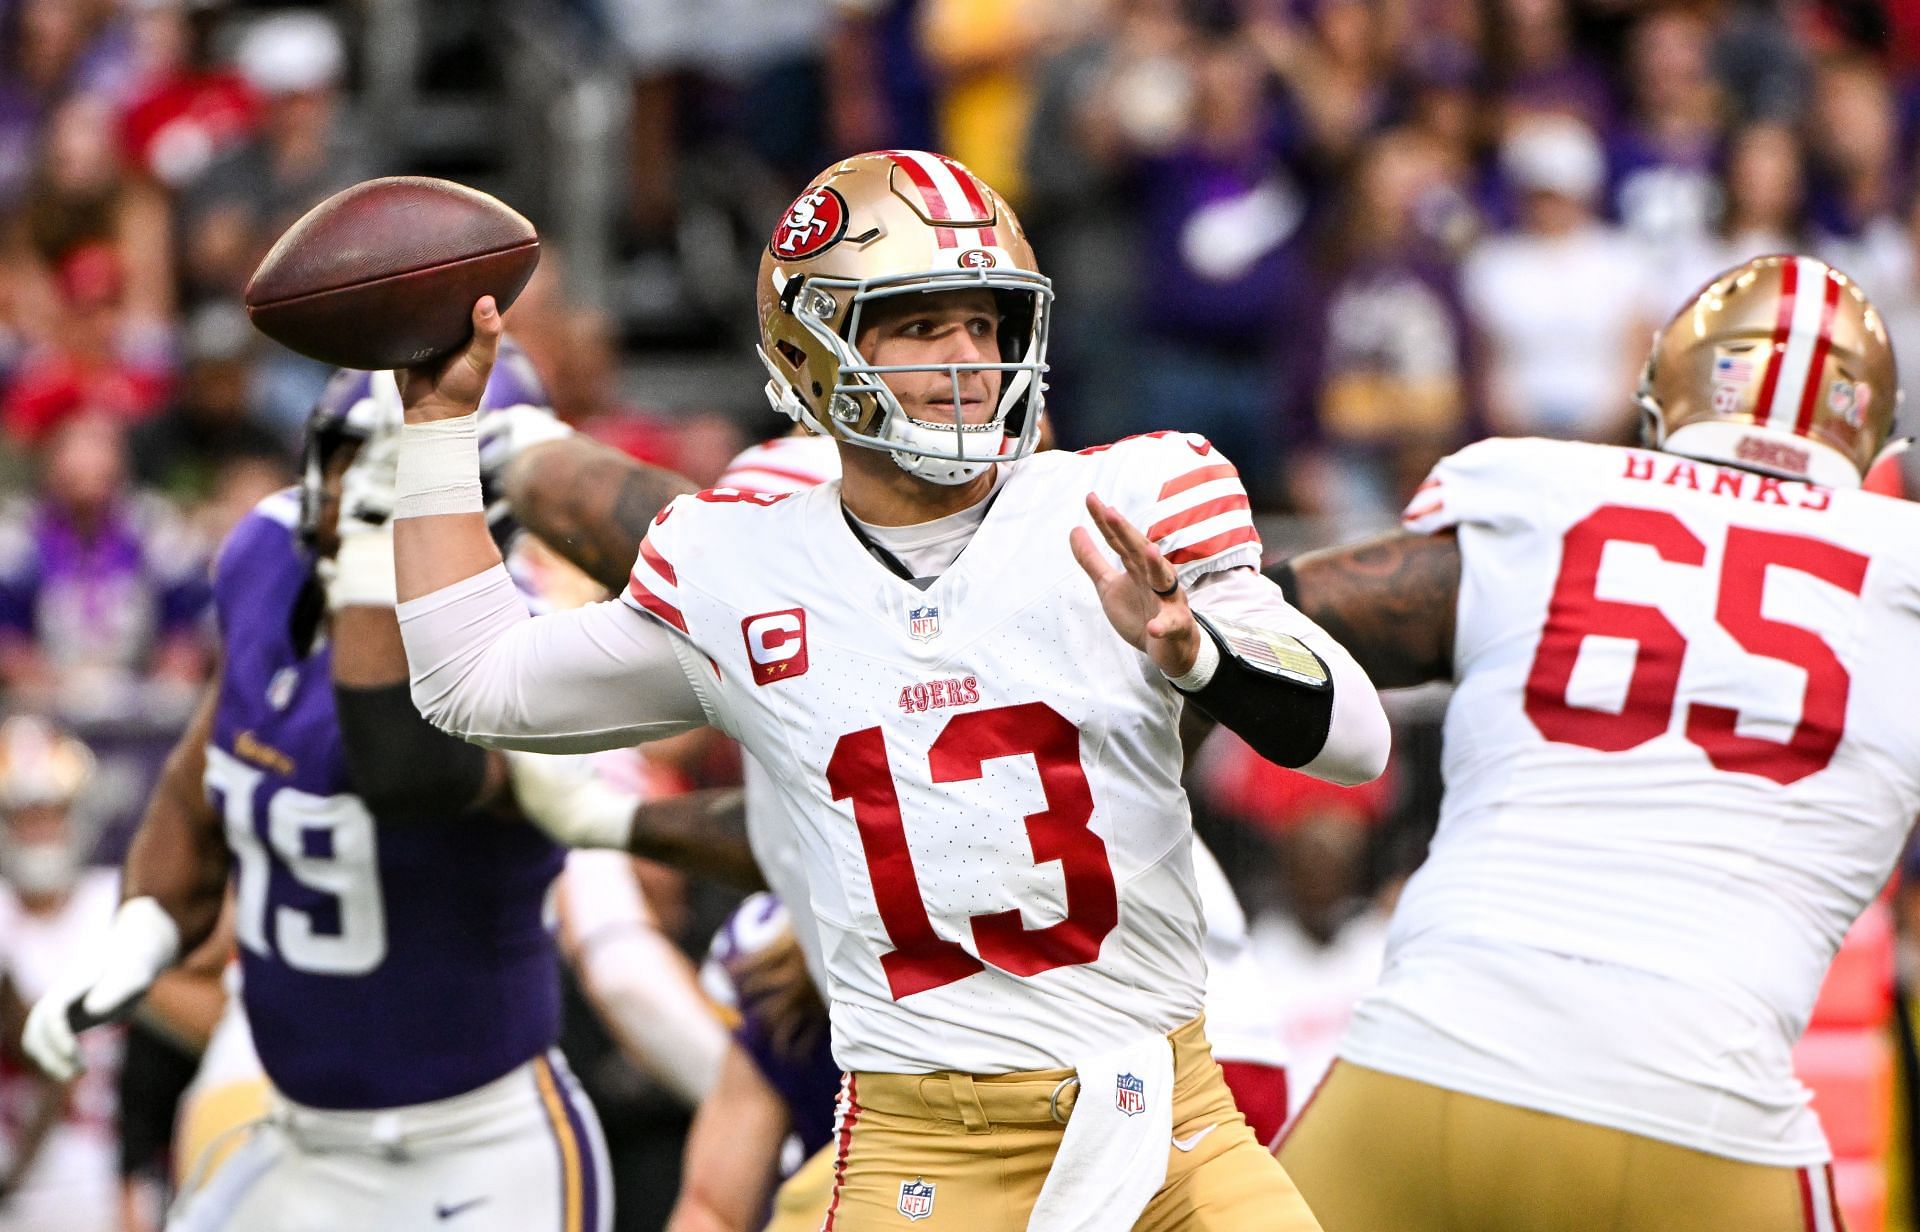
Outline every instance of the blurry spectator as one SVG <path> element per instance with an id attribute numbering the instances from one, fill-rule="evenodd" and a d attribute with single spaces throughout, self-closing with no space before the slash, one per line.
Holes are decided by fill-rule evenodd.
<path id="1" fill-rule="evenodd" d="M 1603 183 L 1604 163 L 1599 144 L 1587 127 L 1571 118 L 1544 116 L 1522 121 L 1505 140 L 1500 154 L 1503 172 L 1520 199 L 1520 228 L 1513 234 L 1486 239 L 1469 257 L 1462 272 L 1468 310 L 1488 349 L 1488 410 L 1493 430 L 1507 435 L 1537 435 L 1611 442 L 1625 440 L 1633 420 L 1629 392 L 1652 327 L 1648 314 L 1650 273 L 1642 252 L 1630 239 L 1595 219 L 1593 207 Z"/>
<path id="2" fill-rule="evenodd" d="M 207 668 L 208 652 L 201 618 L 209 599 L 204 556 L 183 522 L 161 499 L 130 487 L 124 430 L 110 417 L 91 413 L 72 419 L 54 431 L 42 454 L 40 491 L 0 514 L 0 676 L 16 697 L 54 705 L 76 720 L 129 713 L 143 703 L 171 707 L 192 696 Z"/>
<path id="3" fill-rule="evenodd" d="M 332 19 L 317 11 L 289 11 L 260 18 L 243 33 L 235 58 L 246 84 L 264 100 L 259 133 L 216 160 L 182 196 L 183 273 L 191 302 L 237 298 L 261 256 L 286 227 L 321 199 L 372 174 L 375 168 L 362 130 L 349 113 L 341 89 L 345 66 L 343 41 Z M 288 439 L 294 439 L 332 370 L 275 346 L 262 350 L 250 395 L 263 421 Z"/>
<path id="4" fill-rule="evenodd" d="M 122 75 L 125 48 L 104 36 L 116 0 L 14 0 L 0 7 L 0 208 L 18 202 L 32 171 L 40 127 L 56 101 L 75 95 L 109 93 Z"/>
<path id="5" fill-rule="evenodd" d="M 260 101 L 244 77 L 231 68 L 212 63 L 208 47 L 218 0 L 127 0 L 136 58 L 137 81 L 121 118 L 121 142 L 127 158 L 141 173 L 177 191 L 197 180 L 215 160 L 251 136 L 260 121 Z"/>
<path id="6" fill-rule="evenodd" d="M 1878 229 L 1870 249 L 1865 245 L 1831 245 L 1836 250 L 1827 254 L 1838 267 L 1859 281 L 1881 312 L 1905 385 L 1912 386 L 1914 373 L 1920 370 L 1920 185 L 1910 192 L 1901 225 Z M 1920 451 L 1909 450 L 1901 465 L 1910 476 L 1920 480 Z M 1911 399 L 1907 411 L 1897 426 L 1896 435 L 1912 434 Z M 1905 490 L 1920 496 L 1920 483 Z"/>
<path id="7" fill-rule="evenodd" d="M 1103 440 L 1143 430 L 1180 429 L 1205 433 L 1237 464 L 1250 483 L 1271 482 L 1273 433 L 1269 414 L 1271 373 L 1266 353 L 1276 318 L 1298 279 L 1299 255 L 1293 241 L 1304 217 L 1307 202 L 1285 156 L 1286 128 L 1282 106 L 1269 91 L 1265 64 L 1242 39 L 1204 31 L 1163 62 L 1174 104 L 1151 126 L 1138 111 L 1129 76 L 1115 75 L 1103 100 L 1109 129 L 1157 143 L 1133 152 L 1143 241 L 1135 252 L 1141 297 L 1136 307 L 1144 340 L 1137 366 L 1140 377 L 1136 394 L 1120 406 L 1097 408 L 1108 420 Z"/>
<path id="8" fill-rule="evenodd" d="M 758 162 L 745 178 L 759 178 L 775 168 L 774 194 L 782 205 L 824 159 L 822 55 L 828 31 L 830 0 L 607 0 L 610 15 L 633 71 L 629 196 L 634 239 L 646 250 L 667 245 L 685 203 L 679 199 L 689 180 L 684 165 L 705 147 L 717 145 Z M 748 164 L 742 159 L 731 168 L 737 179 Z"/>
<path id="9" fill-rule="evenodd" d="M 183 198 L 186 276 L 195 296 L 235 298 L 270 243 L 306 209 L 334 191 L 367 177 L 373 168 L 361 130 L 347 113 L 340 89 L 345 67 L 345 46 L 332 19 L 317 11 L 294 11 L 262 17 L 246 30 L 237 48 L 236 63 L 248 87 L 263 99 L 262 124 L 258 134 L 213 162 Z"/>
<path id="10" fill-rule="evenodd" d="M 1500 112 L 1496 129 L 1502 133 L 1527 114 L 1550 111 L 1575 116 L 1593 130 L 1603 130 L 1613 115 L 1612 91 L 1599 66 L 1573 43 L 1568 0 L 1492 0 L 1493 16 L 1485 25 L 1487 40 L 1482 56 Z"/>
<path id="11" fill-rule="evenodd" d="M 1303 448 L 1288 450 L 1294 502 L 1307 511 L 1388 523 L 1435 461 L 1475 435 L 1469 372 L 1469 327 L 1454 271 L 1416 230 L 1422 196 L 1444 188 L 1439 152 L 1425 138 L 1403 129 L 1377 138 L 1362 154 L 1347 194 L 1331 211 L 1332 229 L 1297 308 L 1285 325 L 1280 395 L 1293 403 L 1286 418 Z"/>
<path id="12" fill-rule="evenodd" d="M 155 322 L 136 320 L 125 309 L 123 274 L 113 246 L 93 242 L 66 253 L 55 271 L 61 313 L 51 336 L 27 354 L 12 385 L 0 399 L 0 426 L 13 441 L 32 445 L 76 414 L 99 413 L 130 423 L 155 414 L 164 403 L 172 378 L 171 340 Z"/>
<path id="13" fill-rule="evenodd" d="M 1807 251 L 1811 245 L 1806 216 L 1804 156 L 1794 129 L 1776 121 L 1759 121 L 1737 130 L 1727 143 L 1721 175 L 1717 219 L 1710 231 L 1678 254 L 1664 269 L 1659 307 L 1676 309 L 1711 277 L 1754 256 L 1778 252 Z"/>
<path id="14" fill-rule="evenodd" d="M 830 0 L 831 20 L 826 58 L 829 143 L 834 152 L 846 154 L 884 148 L 933 149 L 941 145 L 934 132 L 932 75 L 919 51 L 917 33 L 921 0 Z"/>
<path id="15" fill-rule="evenodd" d="M 73 807 L 91 775 L 93 760 L 86 746 L 42 719 L 16 716 L 0 724 L 0 982 L 29 1005 L 52 987 L 74 955 L 101 943 L 118 899 L 117 872 L 83 865 L 90 837 Z M 116 1079 L 125 1033 L 113 1030 L 90 1034 L 82 1045 L 87 1072 L 67 1091 L 26 1070 L 0 1073 L 0 1139 L 9 1162 L 0 1175 L 17 1186 L 0 1196 L 0 1232 L 121 1232 L 115 1115 Z"/>
<path id="16" fill-rule="evenodd" d="M 174 278 L 171 224 L 165 195 L 153 185 L 125 175 L 112 131 L 112 112 L 104 99 L 82 94 L 59 103 L 48 119 L 43 147 L 24 212 L 24 238 L 41 268 L 54 271 L 80 250 L 98 245 L 109 250 L 117 263 L 125 327 L 151 333 L 165 329 L 174 308 Z"/>
<path id="17" fill-rule="evenodd" d="M 222 472 L 234 462 L 261 459 L 291 476 L 292 450 L 282 438 L 251 419 L 249 401 L 251 358 L 258 339 L 243 311 L 233 304 L 215 303 L 199 309 L 189 321 L 184 336 L 185 362 L 179 394 L 167 412 L 137 427 L 130 438 L 137 481 L 160 489 L 183 506 L 213 496 Z"/>
<path id="18" fill-rule="evenodd" d="M 1278 890 L 1251 897 L 1250 948 L 1278 1005 L 1281 1033 L 1288 1047 L 1288 1095 L 1295 1111 L 1309 1098 L 1330 1063 L 1355 1001 L 1378 980 L 1395 884 L 1376 889 L 1368 864 L 1369 850 L 1393 789 L 1386 779 L 1355 788 L 1339 788 L 1260 760 L 1239 740 L 1221 732 L 1209 742 L 1199 760 L 1202 790 L 1213 806 L 1271 839 Z"/>
<path id="19" fill-rule="evenodd" d="M 1314 0 L 1300 7 L 1309 15 L 1304 27 L 1289 20 L 1289 6 L 1270 4 L 1259 6 L 1245 28 L 1250 41 L 1287 85 L 1304 124 L 1306 141 L 1320 165 L 1331 169 L 1344 166 L 1360 142 L 1385 116 L 1389 100 L 1389 48 L 1382 22 L 1390 7 L 1361 0 Z M 1215 0 L 1194 7 L 1230 16 L 1235 6 Z M 1224 33 L 1232 28 L 1227 16 L 1215 18 Z"/>
<path id="20" fill-rule="evenodd" d="M 1803 110 L 1809 83 L 1808 49 L 1789 24 L 1796 6 L 1771 3 L 1767 0 L 1717 0 L 1703 7 L 1716 26 L 1713 56 L 1716 73 L 1738 119 L 1791 121 Z M 1907 5 L 1891 5 L 1896 12 Z"/>
<path id="21" fill-rule="evenodd" d="M 1157 0 L 1120 0 L 1110 21 L 1042 62 L 1035 71 L 1032 123 L 1024 142 L 1027 201 L 1019 213 L 1057 293 L 1049 349 L 1049 417 L 1064 439 L 1078 445 L 1110 440 L 1125 429 L 1118 418 L 1135 397 L 1140 327 L 1134 307 L 1140 296 L 1140 262 L 1115 256 L 1143 251 L 1144 221 L 1139 197 L 1131 182 L 1134 154 L 1162 149 L 1185 127 L 1192 86 L 1187 57 L 1195 33 L 1172 7 Z"/>
<path id="22" fill-rule="evenodd" d="M 943 152 L 960 161 L 1018 205 L 1024 197 L 1021 139 L 1027 131 L 1032 97 L 1032 76 L 1042 54 L 1067 46 L 1105 14 L 1106 0 L 1055 0 L 1041 5 L 1017 0 L 920 0 L 920 51 L 933 72 L 937 102 L 937 127 Z"/>
<path id="23" fill-rule="evenodd" d="M 1424 138 L 1436 161 L 1439 180 L 1422 192 L 1416 204 L 1416 229 L 1458 258 L 1486 226 L 1481 199 L 1489 191 L 1481 165 L 1484 107 L 1475 87 L 1476 66 L 1464 48 L 1448 43 L 1433 43 L 1411 66 L 1403 81 L 1405 118 L 1404 127 Z"/>
<path id="24" fill-rule="evenodd" d="M 1846 243 L 1863 243 L 1872 228 L 1889 220 L 1899 210 L 1899 136 L 1892 89 L 1883 70 L 1869 59 L 1833 58 L 1819 66 L 1808 128 L 1808 145 L 1814 172 L 1810 209 L 1815 226 Z"/>
<path id="25" fill-rule="evenodd" d="M 1647 13 L 1630 30 L 1627 62 L 1628 119 L 1609 135 L 1612 209 L 1627 230 L 1664 257 L 1698 240 L 1711 222 L 1715 187 L 1713 173 L 1723 110 L 1719 89 L 1710 71 L 1711 30 L 1701 12 L 1669 6 Z"/>

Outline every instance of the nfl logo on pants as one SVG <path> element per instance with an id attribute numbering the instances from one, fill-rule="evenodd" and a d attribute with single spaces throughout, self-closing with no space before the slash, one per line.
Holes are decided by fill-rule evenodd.
<path id="1" fill-rule="evenodd" d="M 1129 1073 L 1121 1073 L 1116 1078 L 1116 1109 L 1131 1117 L 1139 1114 L 1145 1110 L 1144 1081 Z"/>
<path id="2" fill-rule="evenodd" d="M 901 1183 L 898 1211 L 913 1222 L 930 1216 L 933 1208 L 935 1185 L 920 1179 Z"/>

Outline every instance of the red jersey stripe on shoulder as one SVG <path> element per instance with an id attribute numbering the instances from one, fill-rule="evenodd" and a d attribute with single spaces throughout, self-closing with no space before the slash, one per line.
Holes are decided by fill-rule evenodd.
<path id="1" fill-rule="evenodd" d="M 1168 553 L 1165 558 L 1176 567 L 1205 559 L 1237 546 L 1249 543 L 1258 546 L 1260 542 L 1257 530 L 1250 524 L 1234 528 L 1206 539 Z"/>
<path id="2" fill-rule="evenodd" d="M 1180 475 L 1169 481 L 1160 489 L 1157 499 L 1163 501 L 1200 485 L 1222 479 L 1234 479 L 1238 477 L 1237 469 L 1231 463 L 1221 463 L 1216 465 L 1198 468 Z"/>
<path id="3" fill-rule="evenodd" d="M 670 585 L 678 586 L 677 574 L 671 565 L 655 548 L 650 537 L 642 540 L 640 551 L 642 558 Z"/>
<path id="4" fill-rule="evenodd" d="M 1245 494 L 1233 494 L 1207 501 L 1164 518 L 1150 527 L 1145 534 L 1148 539 L 1156 542 L 1178 531 L 1191 527 L 1214 517 L 1237 510 L 1249 510 L 1251 504 Z"/>
<path id="5" fill-rule="evenodd" d="M 630 597 L 643 608 L 684 633 L 689 631 L 683 615 L 678 608 L 658 597 L 641 582 L 637 575 L 631 575 L 628 589 Z"/>

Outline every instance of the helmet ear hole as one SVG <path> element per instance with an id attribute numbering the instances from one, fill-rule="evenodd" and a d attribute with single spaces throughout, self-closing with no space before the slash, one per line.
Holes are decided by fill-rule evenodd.
<path id="1" fill-rule="evenodd" d="M 781 340 L 774 343 L 774 350 L 790 364 L 797 369 L 805 364 L 806 357 L 803 351 L 796 345 L 789 341 Z M 817 384 L 814 393 L 820 393 Z"/>

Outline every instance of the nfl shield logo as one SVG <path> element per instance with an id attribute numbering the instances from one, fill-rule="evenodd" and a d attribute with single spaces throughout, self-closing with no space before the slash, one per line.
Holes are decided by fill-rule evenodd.
<path id="1" fill-rule="evenodd" d="M 930 1216 L 933 1209 L 935 1186 L 920 1179 L 901 1183 L 898 1211 L 911 1221 L 916 1221 Z"/>
<path id="2" fill-rule="evenodd" d="M 1144 1081 L 1129 1073 L 1123 1073 L 1116 1077 L 1116 1108 L 1129 1117 L 1141 1114 L 1145 1110 Z"/>
<path id="3" fill-rule="evenodd" d="M 284 711 L 292 700 L 299 681 L 299 673 L 297 667 L 289 666 L 281 669 L 270 679 L 267 690 L 267 701 L 277 711 Z"/>
<path id="4" fill-rule="evenodd" d="M 937 607 L 929 605 L 910 609 L 909 614 L 909 634 L 917 641 L 929 641 L 938 636 L 940 632 L 940 613 Z"/>

